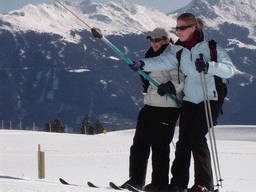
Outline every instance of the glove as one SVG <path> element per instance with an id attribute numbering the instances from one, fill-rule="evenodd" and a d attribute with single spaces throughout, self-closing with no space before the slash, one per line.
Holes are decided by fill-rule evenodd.
<path id="1" fill-rule="evenodd" d="M 142 70 L 145 64 L 143 61 L 140 60 L 138 61 L 133 62 L 133 65 L 129 65 L 131 64 L 127 65 L 135 72 L 139 71 L 141 68 Z"/>
<path id="2" fill-rule="evenodd" d="M 141 78 L 143 90 L 143 94 L 146 94 L 147 92 L 147 90 L 149 86 L 150 85 L 149 80 L 148 80 L 141 75 L 138 76 Z M 148 72 L 144 72 L 148 75 L 150 73 Z"/>
<path id="3" fill-rule="evenodd" d="M 167 94 L 168 93 L 172 94 L 176 94 L 176 90 L 175 87 L 171 81 L 167 81 L 169 82 L 159 85 L 157 92 L 160 96 L 163 96 Z"/>
<path id="4" fill-rule="evenodd" d="M 209 63 L 207 62 L 205 63 L 203 59 L 196 59 L 195 63 L 196 69 L 199 73 L 203 71 L 206 75 L 207 72 L 209 67 Z"/>

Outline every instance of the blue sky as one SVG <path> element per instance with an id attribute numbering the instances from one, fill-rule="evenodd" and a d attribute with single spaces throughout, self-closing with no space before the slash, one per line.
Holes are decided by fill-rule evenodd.
<path id="1" fill-rule="evenodd" d="M 144 5 L 150 7 L 152 7 L 166 13 L 176 10 L 189 4 L 192 0 L 125 0 L 125 1 L 138 4 L 140 5 Z M 26 5 L 31 4 L 35 5 L 39 3 L 53 4 L 56 0 L 0 0 L 0 14 L 3 14 L 13 10 L 19 9 Z M 109 0 L 92 0 L 93 2 L 100 3 L 105 3 L 111 1 Z M 67 0 L 65 1 L 74 2 L 83 2 L 86 0 Z M 120 0 L 111 0 L 114 2 L 118 2 L 122 0 Z M 65 0 L 60 0 L 58 1 L 62 2 Z"/>

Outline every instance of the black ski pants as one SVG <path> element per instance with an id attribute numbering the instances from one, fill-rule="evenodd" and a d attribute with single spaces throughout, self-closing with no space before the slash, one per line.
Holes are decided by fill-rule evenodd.
<path id="1" fill-rule="evenodd" d="M 173 138 L 176 123 L 180 113 L 180 108 L 172 108 L 156 107 L 145 105 L 140 111 L 138 116 L 136 130 L 135 135 L 133 139 L 133 144 L 130 149 L 130 163 L 129 172 L 130 180 L 133 184 L 143 186 L 145 185 L 145 181 L 147 168 L 148 159 L 150 154 L 150 147 L 152 150 L 152 184 L 160 188 L 166 188 L 169 182 L 169 178 L 170 144 Z"/>
<path id="2" fill-rule="evenodd" d="M 191 151 L 194 159 L 195 185 L 199 185 L 207 187 L 209 189 L 213 189 L 213 179 L 211 165 L 211 161 L 210 154 L 207 142 L 206 135 L 208 132 L 208 128 L 206 120 L 205 110 L 204 106 L 204 102 L 196 104 L 190 102 L 184 101 L 181 108 L 181 113 L 179 127 L 179 139 L 176 146 L 175 157 L 171 169 L 172 175 L 171 184 L 177 184 L 186 190 L 189 180 L 189 171 L 191 156 Z M 217 119 L 220 113 L 223 103 L 219 101 L 210 101 L 212 112 L 213 124 L 216 125 L 217 123 Z"/>

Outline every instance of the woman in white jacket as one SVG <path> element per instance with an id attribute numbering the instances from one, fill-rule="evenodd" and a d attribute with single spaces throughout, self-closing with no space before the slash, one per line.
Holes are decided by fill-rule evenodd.
<path id="1" fill-rule="evenodd" d="M 235 74 L 235 68 L 231 60 L 224 49 L 217 45 L 217 62 L 211 61 L 210 50 L 207 41 L 204 40 L 204 35 L 202 31 L 204 25 L 202 20 L 189 13 L 184 13 L 178 17 L 176 29 L 179 39 L 172 47 L 171 50 L 157 57 L 140 60 L 129 66 L 134 72 L 141 68 L 146 71 L 167 70 L 178 68 L 178 61 L 176 53 L 182 50 L 179 69 L 180 68 L 186 77 L 184 91 L 185 95 L 182 102 L 179 130 L 179 140 L 176 146 L 175 158 L 171 170 L 173 175 L 169 189 L 172 192 L 181 192 L 186 190 L 189 180 L 189 172 L 191 153 L 192 152 L 194 160 L 195 175 L 194 185 L 186 191 L 191 192 L 198 192 L 202 191 L 206 192 L 214 190 L 210 154 L 207 143 L 206 135 L 208 131 L 204 106 L 204 101 L 199 72 L 203 71 L 205 74 L 212 113 L 213 121 L 216 125 L 226 94 L 224 85 L 219 87 L 215 81 L 216 77 L 223 78 L 229 78 Z M 200 53 L 205 56 L 207 63 L 198 58 Z"/>
<path id="2" fill-rule="evenodd" d="M 133 140 L 133 144 L 130 149 L 130 162 L 129 173 L 130 179 L 120 187 L 125 188 L 126 184 L 129 184 L 140 189 L 147 191 L 158 191 L 166 189 L 169 183 L 169 178 L 170 144 L 173 138 L 176 123 L 180 113 L 180 109 L 176 102 L 170 98 L 165 94 L 170 93 L 174 97 L 181 101 L 183 96 L 184 76 L 180 71 L 180 83 L 178 80 L 178 69 L 171 69 L 173 70 L 156 71 L 150 72 L 148 75 L 160 85 L 159 88 L 147 81 L 146 79 L 142 78 L 143 85 L 146 92 L 144 100 L 145 105 L 140 111 L 137 120 L 136 132 Z M 149 58 L 157 56 L 169 50 L 171 46 L 170 42 L 170 34 L 166 29 L 160 28 L 156 28 L 147 38 L 151 41 L 151 46 L 146 54 L 146 58 Z M 150 152 L 150 147 L 152 150 L 152 178 L 151 183 L 144 187 L 148 160 Z"/>

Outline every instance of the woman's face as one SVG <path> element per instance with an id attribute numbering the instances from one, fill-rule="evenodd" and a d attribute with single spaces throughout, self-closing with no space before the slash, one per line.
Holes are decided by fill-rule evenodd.
<path id="1" fill-rule="evenodd" d="M 196 27 L 194 26 L 188 26 L 188 25 L 185 21 L 181 20 L 178 20 L 177 22 L 176 31 L 177 29 L 177 34 L 179 38 L 180 41 L 183 42 L 191 40 L 193 36 L 193 34 L 196 29 Z M 185 29 L 183 28 L 184 26 L 185 28 Z"/>
<path id="2" fill-rule="evenodd" d="M 164 39 L 164 37 L 158 38 L 151 37 L 150 39 L 151 45 L 154 51 L 155 52 L 159 50 L 162 46 L 162 45 L 170 43 L 169 42 L 169 41 L 168 39 Z"/>

